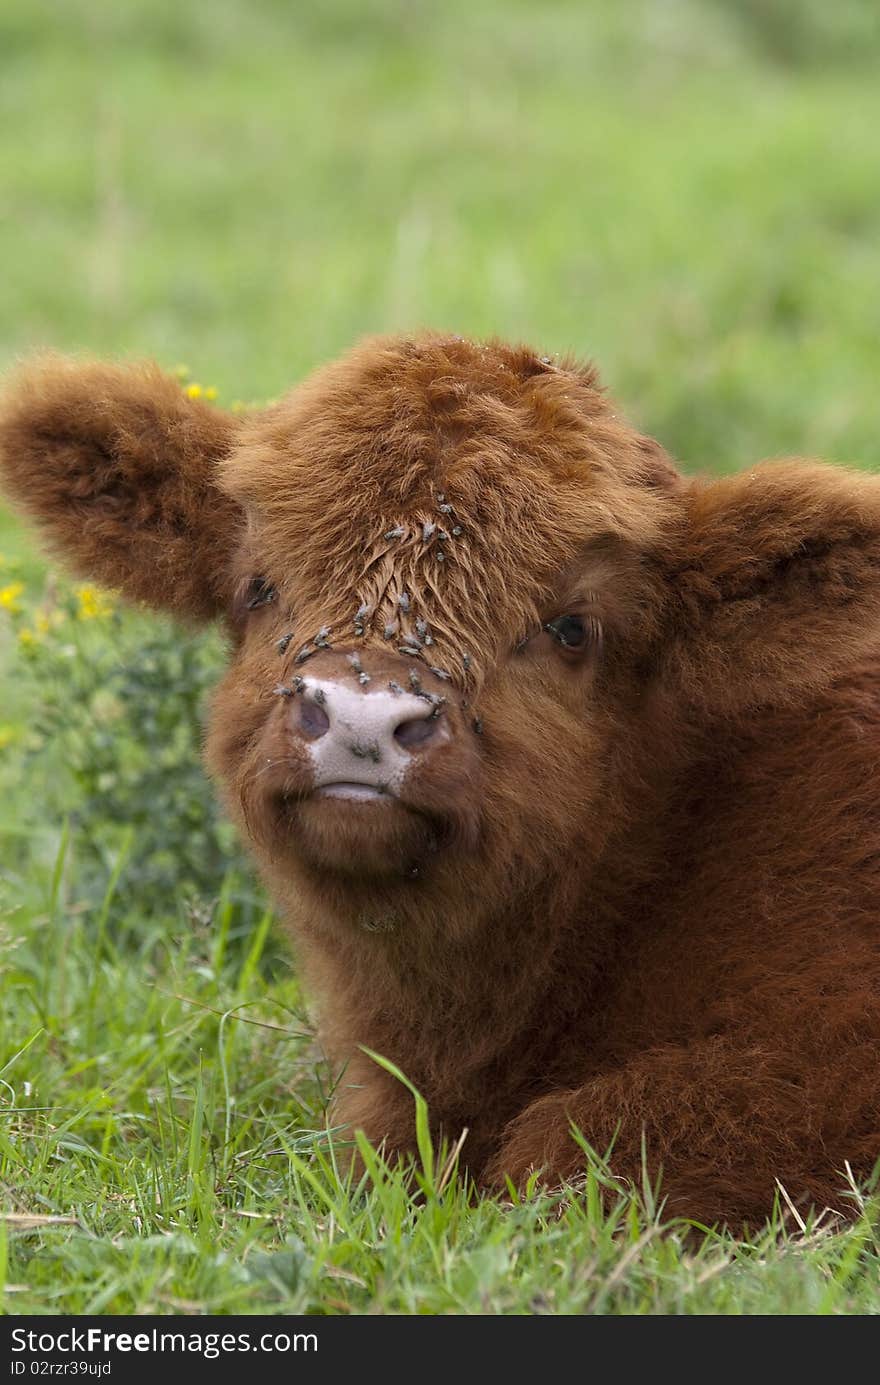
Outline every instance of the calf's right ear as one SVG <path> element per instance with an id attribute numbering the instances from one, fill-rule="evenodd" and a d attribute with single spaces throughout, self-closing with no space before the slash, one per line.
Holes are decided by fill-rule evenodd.
<path id="1" fill-rule="evenodd" d="M 876 667 L 880 633 L 880 477 L 798 459 L 763 463 L 749 470 L 708 484 L 694 482 L 686 499 L 687 515 L 678 556 L 670 577 L 677 619 L 665 656 L 666 665 L 691 703 L 721 716 L 737 716 L 765 705 L 801 704 L 865 661 Z"/>
<path id="2" fill-rule="evenodd" d="M 208 621 L 228 606 L 234 581 L 232 558 L 242 523 L 241 510 L 215 483 L 215 467 L 234 445 L 239 425 L 235 416 L 187 396 L 178 382 L 151 364 L 123 365 L 44 356 L 22 367 L 8 382 L 0 403 L 0 485 L 9 499 L 34 521 L 51 549 L 78 575 L 89 577 L 127 597 L 186 618 Z"/>

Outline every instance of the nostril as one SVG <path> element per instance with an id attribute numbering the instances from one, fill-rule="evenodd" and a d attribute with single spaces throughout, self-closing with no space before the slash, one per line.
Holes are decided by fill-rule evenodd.
<path id="1" fill-rule="evenodd" d="M 405 749 L 411 749 L 424 744 L 433 739 L 437 731 L 440 719 L 433 713 L 427 716 L 402 721 L 394 730 L 394 740 Z"/>
<path id="2" fill-rule="evenodd" d="M 310 739 L 318 739 L 328 731 L 330 724 L 329 718 L 323 707 L 309 697 L 299 697 L 296 702 L 295 707 L 298 727 L 304 736 Z"/>

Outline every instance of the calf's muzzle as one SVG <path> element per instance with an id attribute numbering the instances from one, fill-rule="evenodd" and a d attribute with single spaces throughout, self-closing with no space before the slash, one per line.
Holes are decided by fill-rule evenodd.
<path id="1" fill-rule="evenodd" d="M 366 799 L 398 794 L 407 774 L 451 743 L 452 733 L 442 698 L 419 696 L 400 687 L 396 690 L 374 679 L 365 687 L 346 678 L 305 677 L 298 695 L 290 700 L 290 731 L 310 763 L 315 791 L 321 796 Z"/>

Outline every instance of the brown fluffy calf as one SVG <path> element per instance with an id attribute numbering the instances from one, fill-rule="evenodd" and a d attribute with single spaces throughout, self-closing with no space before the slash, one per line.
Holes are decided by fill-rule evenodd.
<path id="1" fill-rule="evenodd" d="M 767 1215 L 778 1178 L 797 1204 L 843 1207 L 844 1161 L 864 1178 L 880 1154 L 880 825 L 876 765 L 880 734 L 880 481 L 802 461 L 766 465 L 715 483 L 690 481 L 616 413 L 590 370 L 518 348 L 428 336 L 368 341 L 269 408 L 240 419 L 191 400 L 155 368 L 41 359 L 13 378 L 0 414 L 0 458 L 6 488 L 70 565 L 132 597 L 183 616 L 229 623 L 233 660 L 213 704 L 207 760 L 293 931 L 330 1055 L 345 1069 L 334 1120 L 402 1152 L 414 1145 L 411 1098 L 360 1046 L 393 1059 L 426 1094 L 438 1134 L 469 1130 L 465 1150 L 471 1171 L 489 1187 L 539 1168 L 551 1183 L 579 1173 L 573 1122 L 624 1177 L 639 1178 L 643 1141 L 672 1213 L 737 1224 Z"/>

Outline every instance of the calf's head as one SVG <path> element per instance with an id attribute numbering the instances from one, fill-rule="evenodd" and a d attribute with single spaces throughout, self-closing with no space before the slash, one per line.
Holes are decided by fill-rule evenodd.
<path id="1" fill-rule="evenodd" d="M 430 914 L 430 902 L 456 897 L 455 927 L 467 929 L 513 894 L 578 875 L 597 857 L 620 807 L 612 766 L 657 681 L 684 668 L 692 701 L 731 686 L 731 651 L 738 648 L 751 697 L 768 659 L 747 641 L 756 619 L 742 603 L 753 591 L 784 590 L 786 618 L 800 610 L 784 566 L 786 554 L 810 554 L 806 540 L 820 522 L 814 503 L 781 536 L 765 522 L 802 483 L 784 471 L 742 492 L 712 486 L 713 503 L 682 481 L 660 448 L 619 419 L 590 370 L 518 348 L 428 335 L 370 341 L 314 375 L 275 406 L 239 418 L 189 398 L 157 369 L 43 359 L 14 378 L 0 414 L 0 460 L 6 485 L 69 564 L 129 596 L 193 620 L 223 619 L 230 634 L 231 664 L 213 702 L 206 757 L 227 805 L 276 887 L 311 902 L 328 927 L 353 924 L 379 929 Z M 758 625 L 778 618 L 766 603 Z"/>
<path id="2" fill-rule="evenodd" d="M 598 815 L 605 726 L 599 686 L 619 622 L 631 647 L 644 636 L 645 584 L 634 572 L 664 523 L 675 475 L 656 450 L 614 419 L 589 374 L 555 367 L 524 351 L 431 338 L 368 344 L 315 376 L 276 407 L 246 420 L 216 476 L 242 516 L 232 601 L 235 659 L 215 701 L 208 757 L 229 802 L 263 852 L 358 902 L 363 918 L 392 918 L 427 887 L 470 880 L 475 895 L 497 895 L 513 875 L 533 878 L 567 854 L 579 857 L 605 828 Z"/>

